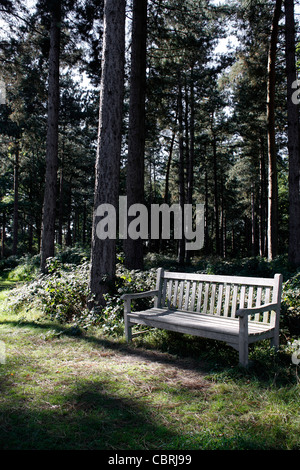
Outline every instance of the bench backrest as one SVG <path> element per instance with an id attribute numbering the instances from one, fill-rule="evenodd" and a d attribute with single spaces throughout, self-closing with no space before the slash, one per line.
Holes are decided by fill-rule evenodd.
<path id="1" fill-rule="evenodd" d="M 283 275 L 277 274 L 272 278 L 255 278 L 236 276 L 227 276 L 185 273 L 167 272 L 163 268 L 159 268 L 157 274 L 157 282 L 156 289 L 160 290 L 156 305 L 158 307 L 173 309 L 178 309 L 190 312 L 212 315 L 218 315 L 226 317 L 235 317 L 235 312 L 240 308 L 249 308 L 258 306 L 269 303 L 278 303 L 280 309 L 282 276 Z M 275 325 L 275 312 L 265 312 L 262 314 L 256 314 L 250 317 L 249 320 L 259 322 Z"/>

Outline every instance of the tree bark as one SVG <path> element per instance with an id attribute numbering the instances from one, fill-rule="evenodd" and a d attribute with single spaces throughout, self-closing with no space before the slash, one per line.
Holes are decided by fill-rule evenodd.
<path id="1" fill-rule="evenodd" d="M 285 0 L 285 17 L 286 21 L 285 25 L 286 43 L 286 65 L 287 87 L 287 103 L 288 125 L 288 143 L 289 165 L 289 241 L 288 258 L 290 263 L 296 267 L 300 266 L 300 164 L 299 141 L 299 106 L 293 102 L 292 97 L 293 92 L 292 87 L 293 82 L 297 79 L 295 60 L 295 31 L 294 8 L 294 0 Z"/>
<path id="2" fill-rule="evenodd" d="M 190 93 L 190 107 L 189 130 L 189 140 L 190 138 L 189 145 L 188 160 L 187 183 L 187 203 L 191 205 L 193 204 L 194 177 L 194 171 L 195 149 L 195 107 L 194 86 L 194 82 L 193 65 L 191 68 Z M 186 262 L 189 263 L 192 255 L 191 251 L 187 251 L 186 256 Z"/>
<path id="3" fill-rule="evenodd" d="M 48 101 L 48 123 L 47 127 L 46 160 L 45 190 L 44 197 L 41 242 L 40 255 L 41 253 L 41 271 L 46 272 L 46 259 L 55 255 L 55 230 L 56 208 L 57 180 L 58 158 L 58 129 L 59 107 L 59 69 L 61 24 L 61 2 L 57 1 L 53 3 L 51 18 L 50 37 L 49 68 Z"/>
<path id="4" fill-rule="evenodd" d="M 191 69 L 190 96 L 190 139 L 189 156 L 187 184 L 187 200 L 189 204 L 193 204 L 194 175 L 194 170 L 195 148 L 195 108 L 194 85 L 194 81 L 193 66 Z"/>
<path id="5" fill-rule="evenodd" d="M 13 226 L 13 247 L 12 254 L 15 255 L 17 254 L 18 240 L 18 236 L 19 214 L 18 210 L 19 200 L 19 145 L 17 141 L 15 148 L 15 152 L 14 173 L 14 203 Z"/>
<path id="6" fill-rule="evenodd" d="M 147 0 L 133 0 L 132 46 L 131 61 L 130 96 L 129 121 L 128 150 L 127 175 L 127 199 L 128 207 L 136 203 L 140 204 L 144 204 L 144 161 L 145 139 L 145 105 L 146 83 L 146 52 L 147 30 Z M 134 240 L 129 238 L 124 241 L 125 261 L 126 266 L 130 269 L 143 269 L 143 241 L 141 238 Z M 128 226 L 132 218 L 128 216 Z"/>
<path id="7" fill-rule="evenodd" d="M 178 74 L 178 113 L 179 135 L 179 203 L 181 208 L 182 214 L 184 214 L 185 194 L 185 182 L 184 167 L 185 169 L 183 130 L 183 103 L 181 77 L 180 78 L 180 71 Z M 178 262 L 182 265 L 184 264 L 185 256 L 185 248 L 184 225 L 184 218 L 182 215 L 182 235 L 179 241 Z"/>
<path id="8" fill-rule="evenodd" d="M 219 204 L 218 183 L 218 179 L 217 156 L 217 139 L 215 134 L 213 133 L 212 139 L 213 153 L 213 163 L 214 185 L 214 195 L 215 217 L 215 226 L 216 248 L 216 252 L 218 255 L 221 254 L 220 247 L 220 238 L 219 215 Z"/>
<path id="9" fill-rule="evenodd" d="M 264 144 L 262 136 L 260 138 L 259 165 L 260 178 L 259 197 L 259 253 L 261 257 L 267 257 L 266 248 L 267 243 L 266 236 L 266 222 L 267 216 L 266 218 L 267 208 L 266 197 L 267 191 L 266 172 L 265 157 Z"/>
<path id="10" fill-rule="evenodd" d="M 125 8 L 126 0 L 106 0 L 104 8 L 104 30 L 102 60 L 102 71 L 100 91 L 99 122 L 97 152 L 95 172 L 95 188 L 91 254 L 90 287 L 93 298 L 89 304 L 91 308 L 95 303 L 101 306 L 105 304 L 104 294 L 108 292 L 110 284 L 115 279 L 116 259 L 116 240 L 112 238 L 101 239 L 97 236 L 96 229 L 100 218 L 96 212 L 98 207 L 102 204 L 111 204 L 117 211 L 118 207 L 120 160 L 122 133 L 122 120 L 124 85 L 125 26 Z"/>
<path id="11" fill-rule="evenodd" d="M 272 23 L 268 62 L 268 78 L 267 101 L 267 124 L 268 146 L 268 259 L 274 259 L 278 253 L 278 194 L 277 171 L 277 158 L 275 136 L 275 92 L 276 70 L 275 64 L 276 60 L 276 55 L 278 31 L 278 25 L 281 13 L 282 0 L 276 0 L 275 8 Z"/>
<path id="12" fill-rule="evenodd" d="M 2 222 L 1 239 L 1 256 L 2 260 L 4 258 L 5 250 L 6 229 L 6 212 L 4 208 L 2 216 Z"/>
<path id="13" fill-rule="evenodd" d="M 169 202 L 169 181 L 171 165 L 173 153 L 173 151 L 176 133 L 175 130 L 173 130 L 171 139 L 169 153 L 166 170 L 165 188 L 164 193 L 164 203 L 168 204 Z M 176 119 L 177 121 L 177 117 L 176 115 Z"/>

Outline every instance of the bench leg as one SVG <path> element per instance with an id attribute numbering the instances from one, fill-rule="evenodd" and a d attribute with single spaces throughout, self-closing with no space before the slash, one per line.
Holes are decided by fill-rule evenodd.
<path id="1" fill-rule="evenodd" d="M 270 347 L 275 349 L 275 351 L 278 351 L 279 347 L 279 338 L 275 336 L 272 339 L 271 337 L 270 343 Z"/>
<path id="2" fill-rule="evenodd" d="M 240 317 L 239 326 L 240 326 L 239 337 L 239 364 L 243 366 L 244 367 L 248 367 L 249 364 L 248 359 L 248 317 L 244 316 L 246 317 Z"/>
<path id="3" fill-rule="evenodd" d="M 132 339 L 132 326 L 129 326 L 127 322 L 125 322 L 125 336 L 126 342 L 130 342 Z"/>
<path id="4" fill-rule="evenodd" d="M 239 350 L 239 364 L 242 366 L 247 368 L 249 364 L 248 357 L 248 342 L 246 345 L 245 343 L 242 345 L 240 345 Z"/>
<path id="5" fill-rule="evenodd" d="M 125 334 L 125 338 L 127 342 L 130 342 L 132 339 L 132 326 L 130 326 L 127 315 L 127 313 L 130 313 L 131 309 L 131 304 L 129 299 L 127 299 L 125 300 L 124 311 L 124 320 Z"/>

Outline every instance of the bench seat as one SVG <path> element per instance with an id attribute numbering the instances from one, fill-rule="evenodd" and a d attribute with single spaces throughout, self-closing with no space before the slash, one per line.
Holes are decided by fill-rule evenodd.
<path id="1" fill-rule="evenodd" d="M 207 337 L 214 338 L 214 333 L 218 333 L 218 339 L 222 333 L 225 341 L 239 336 L 239 318 L 227 318 L 225 322 L 223 318 L 212 315 L 193 313 L 176 310 L 170 310 L 158 308 L 152 308 L 147 310 L 128 314 L 128 320 L 132 323 L 174 331 L 184 332 L 191 335 L 197 335 L 197 331 L 200 331 L 199 335 L 203 336 L 206 331 Z M 251 322 L 248 328 L 248 335 L 251 336 L 265 335 L 266 332 L 270 332 L 265 337 L 271 337 L 274 333 L 274 328 L 270 329 L 269 325 Z M 249 337 L 249 343 L 252 341 Z"/>

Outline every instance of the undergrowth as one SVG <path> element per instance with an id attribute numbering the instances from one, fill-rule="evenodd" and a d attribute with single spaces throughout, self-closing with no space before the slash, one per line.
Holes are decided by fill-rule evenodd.
<path id="1" fill-rule="evenodd" d="M 268 340 L 250 346 L 250 356 L 253 366 L 246 370 L 237 366 L 236 351 L 219 342 L 158 330 L 148 330 L 148 334 L 137 336 L 129 347 L 123 340 L 123 303 L 120 296 L 124 293 L 151 289 L 155 286 L 156 267 L 160 265 L 175 270 L 183 269 L 170 259 L 164 264 L 163 258 L 148 257 L 145 271 L 130 271 L 125 268 L 120 255 L 118 260 L 116 284 L 107 295 L 107 305 L 104 311 L 87 311 L 86 304 L 88 297 L 89 262 L 88 257 L 70 250 L 68 254 L 62 253 L 49 260 L 49 275 L 41 276 L 38 269 L 39 258 L 24 258 L 18 263 L 12 260 L 6 262 L 6 271 L 2 270 L 1 279 L 9 278 L 10 288 L 1 299 L 1 331 L 7 354 L 6 364 L 0 370 L 3 390 L 0 411 L 0 448 L 7 449 L 158 449 L 196 449 L 299 449 L 299 366 L 291 362 L 291 356 L 299 350 L 299 337 L 294 320 L 300 317 L 300 273 L 286 272 L 283 292 L 281 334 L 281 347 L 279 352 L 270 350 Z M 280 272 L 280 259 L 275 266 L 268 266 L 264 260 L 243 260 L 240 267 L 244 274 L 255 275 L 255 266 L 260 264 L 269 276 L 273 271 Z M 220 260 L 199 260 L 190 270 L 206 272 L 222 272 Z M 224 262 L 224 273 L 232 272 L 238 261 Z"/>
<path id="2" fill-rule="evenodd" d="M 118 262 L 116 268 L 116 281 L 114 285 L 106 295 L 106 307 L 101 309 L 88 310 L 87 303 L 90 297 L 89 286 L 89 261 L 87 253 L 77 248 L 59 252 L 56 257 L 48 259 L 48 275 L 41 275 L 38 268 L 39 264 L 39 256 L 21 258 L 18 264 L 15 258 L 7 260 L 5 268 L 1 271 L 6 274 L 7 279 L 21 282 L 13 291 L 7 302 L 9 308 L 15 313 L 19 312 L 23 314 L 32 310 L 39 311 L 42 316 L 51 320 L 74 325 L 86 329 L 93 324 L 102 328 L 103 332 L 109 336 L 121 337 L 124 331 L 122 294 L 130 292 L 139 292 L 153 289 L 155 285 L 156 273 L 156 266 L 162 266 L 172 270 L 183 270 L 174 259 L 168 258 L 164 261 L 162 255 L 147 255 L 145 262 L 146 270 L 129 270 L 124 266 L 122 253 L 118 255 Z M 295 272 L 290 269 L 285 257 L 282 256 L 271 262 L 261 258 L 250 258 L 242 260 L 227 261 L 216 259 L 199 260 L 185 269 L 197 272 L 271 277 L 278 271 L 284 274 L 284 282 L 282 298 L 281 335 L 285 344 L 290 345 L 300 337 L 300 272 Z M 151 300 L 145 299 L 139 299 L 133 307 L 139 309 L 151 306 Z"/>

